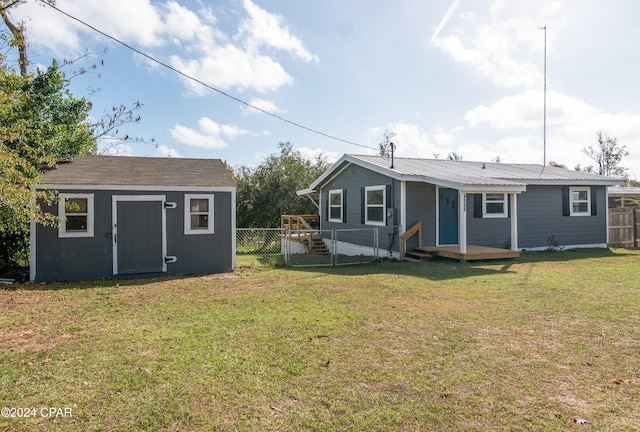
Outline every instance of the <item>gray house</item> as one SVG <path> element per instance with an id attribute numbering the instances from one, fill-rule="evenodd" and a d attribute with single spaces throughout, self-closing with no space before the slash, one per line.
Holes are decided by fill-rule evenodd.
<path id="1" fill-rule="evenodd" d="M 392 243 L 393 252 L 403 256 L 404 251 L 419 246 L 441 247 L 454 245 L 458 252 L 465 255 L 471 246 L 518 250 L 545 249 L 551 239 L 564 247 L 605 247 L 608 240 L 607 186 L 622 184 L 622 180 L 544 165 L 491 163 L 410 158 L 389 158 L 348 154 L 343 156 L 299 195 L 319 195 L 320 222 L 322 230 L 397 226 L 397 237 Z M 400 237 L 408 230 L 421 225 L 422 245 L 418 245 L 416 235 L 401 247 Z M 365 245 L 367 240 L 360 239 L 354 234 L 351 243 Z"/>
<path id="2" fill-rule="evenodd" d="M 51 206 L 43 205 L 43 209 L 60 217 L 59 227 L 47 227 L 31 223 L 31 258 L 30 279 L 36 281 L 85 280 L 115 277 L 137 277 L 215 273 L 232 271 L 235 267 L 235 183 L 222 161 L 212 159 L 183 159 L 103 156 L 81 156 L 45 172 L 40 187 L 57 191 L 58 202 Z"/>

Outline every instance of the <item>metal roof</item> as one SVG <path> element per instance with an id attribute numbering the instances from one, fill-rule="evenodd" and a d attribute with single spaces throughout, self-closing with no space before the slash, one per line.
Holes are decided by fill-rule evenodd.
<path id="1" fill-rule="evenodd" d="M 111 186 L 198 187 L 236 187 L 235 183 L 225 164 L 219 159 L 156 158 L 148 157 L 133 157 L 87 155 L 75 157 L 71 162 L 61 163 L 55 167 L 43 173 L 42 183 L 46 187 L 50 185 L 91 186 Z"/>
<path id="2" fill-rule="evenodd" d="M 481 162 L 395 157 L 391 169 L 391 158 L 378 156 L 345 154 L 322 175 L 307 189 L 298 192 L 302 194 L 314 191 L 342 167 L 352 163 L 401 181 L 420 181 L 466 191 L 487 190 L 523 192 L 528 185 L 614 185 L 623 184 L 622 180 L 595 174 L 536 164 L 516 164 Z"/>
<path id="3" fill-rule="evenodd" d="M 608 190 L 609 195 L 617 195 L 636 196 L 640 196 L 640 187 L 622 187 L 616 186 L 614 187 L 609 187 Z"/>

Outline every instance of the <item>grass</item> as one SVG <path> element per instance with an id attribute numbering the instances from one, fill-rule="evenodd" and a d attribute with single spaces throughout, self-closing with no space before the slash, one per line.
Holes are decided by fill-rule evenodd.
<path id="1" fill-rule="evenodd" d="M 0 429 L 80 431 L 118 430 L 359 431 L 484 431 L 489 430 L 530 431 L 629 431 L 640 426 L 640 314 L 640 251 L 619 250 L 584 250 L 555 253 L 524 253 L 518 260 L 464 264 L 443 260 L 417 264 L 390 262 L 347 267 L 275 268 L 241 260 L 236 273 L 196 277 L 15 286 L 0 292 L 0 405 L 8 407 L 71 407 L 72 418 L 0 418 Z"/>

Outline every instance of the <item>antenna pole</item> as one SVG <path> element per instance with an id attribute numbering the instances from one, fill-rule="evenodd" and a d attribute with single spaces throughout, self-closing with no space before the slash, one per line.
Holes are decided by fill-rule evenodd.
<path id="1" fill-rule="evenodd" d="M 546 26 L 539 28 L 544 31 L 544 95 L 543 118 L 543 166 L 546 166 L 546 122 L 547 100 L 547 39 L 547 27 Z"/>

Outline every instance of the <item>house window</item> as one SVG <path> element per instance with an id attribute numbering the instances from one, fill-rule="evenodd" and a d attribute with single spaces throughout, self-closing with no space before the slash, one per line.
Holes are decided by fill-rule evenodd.
<path id="1" fill-rule="evenodd" d="M 571 187 L 569 197 L 570 195 L 570 216 L 588 216 L 591 214 L 590 210 L 591 206 L 590 197 L 590 187 Z"/>
<path id="2" fill-rule="evenodd" d="M 214 229 L 213 211 L 214 205 L 214 195 L 203 195 L 187 194 L 185 197 L 185 218 L 184 234 L 214 234 Z"/>
<path id="3" fill-rule="evenodd" d="M 371 186 L 365 188 L 365 223 L 371 225 L 385 225 L 386 194 L 386 190 L 385 186 Z"/>
<path id="4" fill-rule="evenodd" d="M 483 195 L 483 217 L 492 218 L 507 217 L 507 203 L 506 194 L 502 193 L 487 193 Z"/>
<path id="5" fill-rule="evenodd" d="M 343 190 L 329 190 L 329 210 L 328 220 L 331 222 L 343 222 Z"/>
<path id="6" fill-rule="evenodd" d="M 65 194 L 59 201 L 59 215 L 60 219 L 59 234 L 59 238 L 86 237 L 94 237 L 94 198 L 93 194 Z"/>

